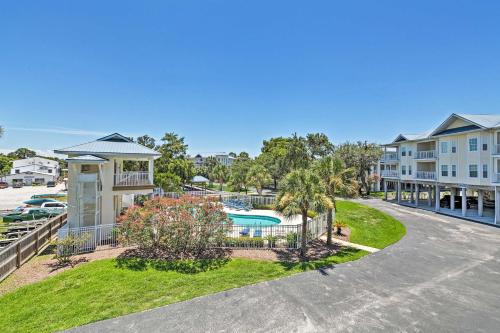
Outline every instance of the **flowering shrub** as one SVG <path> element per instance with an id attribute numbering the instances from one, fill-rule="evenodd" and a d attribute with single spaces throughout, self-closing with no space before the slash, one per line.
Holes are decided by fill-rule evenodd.
<path id="1" fill-rule="evenodd" d="M 221 204 L 207 199 L 184 196 L 178 199 L 164 198 L 155 198 L 144 202 L 143 206 L 134 206 L 128 209 L 119 221 L 123 224 L 120 229 L 119 242 L 125 245 L 136 245 L 140 251 L 145 252 L 150 257 L 193 258 L 202 256 L 211 248 L 219 246 L 224 242 L 226 231 L 232 224 L 232 220 L 227 217 Z"/>

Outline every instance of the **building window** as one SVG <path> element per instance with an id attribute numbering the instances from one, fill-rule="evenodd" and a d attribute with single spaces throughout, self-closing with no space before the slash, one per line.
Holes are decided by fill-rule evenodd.
<path id="1" fill-rule="evenodd" d="M 15 173 L 18 174 L 20 173 L 20 170 L 19 169 L 15 169 Z"/>
<path id="2" fill-rule="evenodd" d="M 478 147 L 477 144 L 478 146 L 477 138 L 470 138 L 469 141 L 469 151 L 472 152 L 477 151 Z"/>
<path id="3" fill-rule="evenodd" d="M 452 153 L 456 153 L 457 151 L 457 143 L 456 141 L 452 141 L 451 144 L 451 151 Z"/>
<path id="4" fill-rule="evenodd" d="M 412 166 L 410 165 L 408 165 L 408 175 L 412 175 Z"/>
<path id="5" fill-rule="evenodd" d="M 406 175 L 406 166 L 403 165 L 401 171 L 402 175 Z"/>
<path id="6" fill-rule="evenodd" d="M 441 176 L 444 177 L 448 177 L 448 165 L 441 165 Z"/>
<path id="7" fill-rule="evenodd" d="M 52 173 L 52 169 L 48 169 L 48 173 Z"/>
<path id="8" fill-rule="evenodd" d="M 473 164 L 469 165 L 469 177 L 472 178 L 477 178 L 478 176 L 478 169 L 477 164 Z"/>
<path id="9" fill-rule="evenodd" d="M 410 156 L 411 158 L 412 154 L 412 150 L 409 149 L 408 152 L 408 156 Z"/>
<path id="10" fill-rule="evenodd" d="M 483 143 L 482 145 L 482 149 L 483 151 L 487 151 L 488 150 L 488 146 L 487 143 Z"/>
<path id="11" fill-rule="evenodd" d="M 452 173 L 452 177 L 456 177 L 457 175 L 456 165 L 452 165 L 452 171 L 451 171 Z"/>
<path id="12" fill-rule="evenodd" d="M 448 153 L 448 142 L 444 141 L 440 143 L 441 149 L 441 153 L 444 154 Z"/>
<path id="13" fill-rule="evenodd" d="M 488 166 L 487 164 L 483 164 L 482 173 L 483 178 L 488 178 Z"/>
<path id="14" fill-rule="evenodd" d="M 401 152 L 401 156 L 406 156 L 406 148 L 404 147 L 402 147 Z"/>

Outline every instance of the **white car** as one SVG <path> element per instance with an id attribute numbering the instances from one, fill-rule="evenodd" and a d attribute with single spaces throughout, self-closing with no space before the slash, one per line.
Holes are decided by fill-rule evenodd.
<path id="1" fill-rule="evenodd" d="M 67 211 L 67 203 L 63 202 L 46 202 L 42 204 L 40 208 L 44 208 L 48 210 L 52 213 L 60 214 L 63 213 Z"/>

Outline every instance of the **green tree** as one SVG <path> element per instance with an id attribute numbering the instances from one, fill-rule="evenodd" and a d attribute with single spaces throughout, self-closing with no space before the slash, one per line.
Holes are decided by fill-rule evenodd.
<path id="1" fill-rule="evenodd" d="M 222 192 L 224 183 L 228 180 L 229 175 L 229 171 L 227 167 L 223 165 L 219 164 L 217 165 L 216 165 L 212 171 L 211 176 L 213 180 L 218 182 L 220 186 L 220 192 L 221 190 Z"/>
<path id="2" fill-rule="evenodd" d="M 156 143 L 155 139 L 147 135 L 144 135 L 137 138 L 137 143 L 142 145 L 151 149 L 156 149 Z"/>
<path id="3" fill-rule="evenodd" d="M 334 145 L 330 141 L 328 137 L 323 133 L 309 133 L 306 137 L 306 144 L 311 158 L 314 159 L 324 157 L 333 153 L 334 149 Z"/>
<path id="4" fill-rule="evenodd" d="M 288 218 L 298 214 L 302 215 L 301 246 L 301 255 L 305 255 L 307 243 L 307 212 L 311 209 L 317 212 L 321 212 L 334 206 L 330 199 L 325 193 L 325 189 L 318 175 L 310 170 L 300 168 L 291 172 L 284 178 L 277 197 L 276 210 Z"/>
<path id="5" fill-rule="evenodd" d="M 36 152 L 27 148 L 20 148 L 15 151 L 8 154 L 7 156 L 12 158 L 15 159 L 24 159 L 34 157 L 36 156 Z"/>
<path id="6" fill-rule="evenodd" d="M 248 159 L 250 158 L 249 154 L 246 152 L 242 151 L 238 156 L 239 158 Z"/>
<path id="7" fill-rule="evenodd" d="M 263 165 L 256 163 L 249 170 L 247 176 L 247 183 L 255 187 L 259 195 L 262 195 L 263 188 L 267 185 L 272 182 L 271 176 L 267 170 Z"/>
<path id="8" fill-rule="evenodd" d="M 0 175 L 4 175 L 9 174 L 12 167 L 12 158 L 9 158 L 8 156 L 1 154 L 0 155 Z"/>
<path id="9" fill-rule="evenodd" d="M 358 189 L 358 184 L 356 179 L 355 170 L 350 168 L 346 168 L 344 163 L 338 156 L 327 156 L 314 162 L 313 168 L 321 180 L 328 196 L 332 202 L 333 207 L 327 209 L 327 244 L 331 246 L 332 240 L 333 214 L 333 210 L 337 211 L 336 200 L 336 196 L 356 196 Z"/>
<path id="10" fill-rule="evenodd" d="M 268 139 L 263 141 L 263 146 L 261 149 L 261 154 L 257 158 L 257 162 L 265 166 L 270 174 L 273 180 L 274 185 L 274 189 L 277 189 L 277 185 L 279 180 L 286 175 L 289 170 L 290 170 L 286 160 L 289 138 L 279 137 Z"/>
<path id="11" fill-rule="evenodd" d="M 4 131 L 3 127 L 1 125 L 0 127 L 0 138 L 3 137 Z"/>
<path id="12" fill-rule="evenodd" d="M 162 187 L 166 191 L 178 191 L 183 183 L 188 182 L 192 177 L 194 173 L 194 168 L 192 163 L 186 159 L 188 145 L 184 143 L 184 138 L 174 133 L 166 133 L 161 140 L 163 143 L 155 148 L 162 154 L 155 162 L 155 184 Z M 151 140 L 143 137 L 143 138 L 147 143 L 151 144 Z"/>
<path id="13" fill-rule="evenodd" d="M 250 159 L 246 159 L 237 157 L 233 163 L 230 168 L 230 176 L 229 181 L 231 186 L 235 191 L 240 192 L 243 188 L 247 194 L 248 188 L 247 175 L 249 170 L 254 162 Z"/>
<path id="14" fill-rule="evenodd" d="M 287 145 L 287 149 L 285 159 L 287 164 L 291 170 L 302 168 L 306 168 L 309 166 L 310 158 L 307 147 L 307 143 L 306 138 L 300 137 L 295 132 L 289 140 Z"/>

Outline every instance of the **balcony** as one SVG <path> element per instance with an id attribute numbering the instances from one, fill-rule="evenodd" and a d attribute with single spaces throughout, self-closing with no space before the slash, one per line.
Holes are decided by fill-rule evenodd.
<path id="1" fill-rule="evenodd" d="M 417 171 L 415 177 L 416 179 L 429 180 L 436 180 L 436 172 L 424 171 Z"/>
<path id="2" fill-rule="evenodd" d="M 398 178 L 399 176 L 399 172 L 396 170 L 382 170 L 381 175 L 382 177 L 389 178 Z"/>
<path id="3" fill-rule="evenodd" d="M 398 153 L 394 152 L 392 153 L 388 153 L 382 154 L 380 161 L 383 162 L 395 162 L 399 160 L 399 158 Z"/>
<path id="4" fill-rule="evenodd" d="M 114 178 L 114 186 L 113 190 L 141 189 L 153 189 L 154 187 L 152 178 L 149 171 L 122 171 L 124 172 L 115 173 Z"/>
<path id="5" fill-rule="evenodd" d="M 435 159 L 437 156 L 436 150 L 428 150 L 424 151 L 417 151 L 415 157 L 413 158 L 418 159 Z"/>

